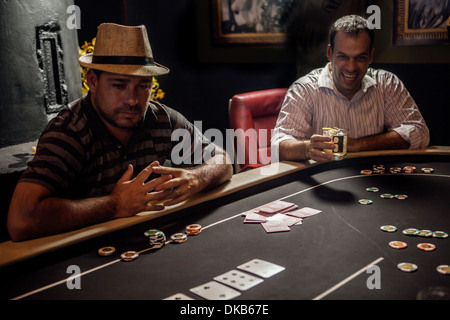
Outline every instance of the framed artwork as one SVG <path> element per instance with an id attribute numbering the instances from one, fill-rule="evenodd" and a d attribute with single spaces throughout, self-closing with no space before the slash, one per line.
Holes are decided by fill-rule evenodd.
<path id="1" fill-rule="evenodd" d="M 445 43 L 449 43 L 449 35 L 448 26 L 450 22 L 450 0 L 394 0 L 394 24 L 393 45 L 432 45 Z"/>
<path id="2" fill-rule="evenodd" d="M 293 9 L 296 5 L 296 0 L 211 0 L 212 35 L 213 45 L 231 46 L 235 45 L 248 46 L 281 46 L 286 45 L 292 42 L 292 37 L 289 32 L 290 24 L 293 20 L 292 15 Z"/>

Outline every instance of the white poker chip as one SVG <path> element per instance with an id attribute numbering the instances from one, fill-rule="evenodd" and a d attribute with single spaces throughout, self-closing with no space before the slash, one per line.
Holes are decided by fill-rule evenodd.
<path id="1" fill-rule="evenodd" d="M 171 236 L 171 242 L 176 243 L 182 243 L 186 241 L 187 239 L 187 235 L 184 233 L 176 233 L 172 235 Z"/>
<path id="2" fill-rule="evenodd" d="M 136 259 L 139 255 L 136 251 L 127 251 L 123 253 L 122 252 L 121 257 L 123 261 L 132 261 Z"/>
<path id="3" fill-rule="evenodd" d="M 404 272 L 413 272 L 417 270 L 418 268 L 418 266 L 412 263 L 407 263 L 403 262 L 405 263 L 400 263 L 397 265 L 398 269 Z"/>

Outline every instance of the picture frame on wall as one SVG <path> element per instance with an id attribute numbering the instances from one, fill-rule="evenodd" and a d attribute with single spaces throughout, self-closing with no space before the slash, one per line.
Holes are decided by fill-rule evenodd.
<path id="1" fill-rule="evenodd" d="M 289 32 L 290 24 L 293 20 L 293 9 L 296 5 L 296 0 L 210 0 L 211 15 L 212 23 L 212 39 L 213 45 L 220 46 L 285 46 L 293 43 L 293 35 Z"/>
<path id="2" fill-rule="evenodd" d="M 448 25 L 450 22 L 450 0 L 394 0 L 394 25 L 393 44 L 401 46 L 420 45 L 432 45 L 449 43 L 449 31 Z"/>

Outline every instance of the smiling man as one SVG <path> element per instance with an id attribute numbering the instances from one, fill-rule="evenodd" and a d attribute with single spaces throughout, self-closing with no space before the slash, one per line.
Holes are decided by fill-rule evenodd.
<path id="1" fill-rule="evenodd" d="M 312 159 L 319 162 L 332 160 L 332 155 L 324 152 L 324 149 L 333 149 L 334 145 L 330 143 L 331 138 L 322 135 L 322 127 L 336 127 L 347 130 L 348 136 L 348 152 L 355 152 L 369 150 L 392 149 L 417 149 L 427 147 L 429 143 L 429 131 L 421 114 L 413 99 L 397 76 L 387 71 L 369 68 L 374 56 L 374 33 L 368 26 L 366 19 L 356 15 L 341 17 L 330 28 L 330 42 L 327 50 L 328 64 L 323 68 L 317 69 L 294 82 L 288 90 L 279 115 L 272 139 L 273 150 L 278 153 L 280 160 L 301 160 Z"/>
<path id="2" fill-rule="evenodd" d="M 51 120 L 40 137 L 36 153 L 17 185 L 11 201 L 8 217 L 8 230 L 13 241 L 23 240 L 70 230 L 113 219 L 133 216 L 144 211 L 156 211 L 185 200 L 201 191 L 218 185 L 231 178 L 232 172 L 231 162 L 224 151 L 210 142 L 180 113 L 164 105 L 150 101 L 153 76 L 166 75 L 170 70 L 154 62 L 145 26 L 132 27 L 106 23 L 99 26 L 94 53 L 81 56 L 79 61 L 82 66 L 88 67 L 87 80 L 90 90 L 87 95 L 72 103 Z M 182 167 L 162 165 L 171 162 L 171 151 L 179 141 L 172 141 L 172 133 L 180 128 L 189 135 L 190 148 L 183 156 L 190 160 Z M 194 158 L 207 146 L 211 157 L 207 160 Z"/>

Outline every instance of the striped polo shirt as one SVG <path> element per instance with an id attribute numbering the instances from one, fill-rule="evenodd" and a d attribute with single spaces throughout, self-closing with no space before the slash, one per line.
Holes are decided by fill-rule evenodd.
<path id="1" fill-rule="evenodd" d="M 49 189 L 54 195 L 73 199 L 106 195 L 111 193 L 116 183 L 124 173 L 130 163 L 134 166 L 134 177 L 156 159 L 162 166 L 167 160 L 171 162 L 171 152 L 173 147 L 180 143 L 180 139 L 172 141 L 172 133 L 177 129 L 182 129 L 189 134 L 189 148 L 181 149 L 186 153 L 180 155 L 189 159 L 184 161 L 188 166 L 198 160 L 192 158 L 194 154 L 202 154 L 194 151 L 194 147 L 204 148 L 210 143 L 199 131 L 178 112 L 162 104 L 151 102 L 144 117 L 136 127 L 135 131 L 126 146 L 122 146 L 107 130 L 91 104 L 90 94 L 72 103 L 48 123 L 39 140 L 35 156 L 28 164 L 27 168 L 19 181 L 39 184 Z"/>
<path id="2" fill-rule="evenodd" d="M 410 149 L 417 149 L 427 147 L 429 143 L 429 130 L 415 102 L 399 78 L 391 72 L 369 68 L 362 82 L 361 89 L 349 100 L 336 89 L 327 64 L 326 68 L 319 68 L 300 78 L 291 85 L 283 102 L 272 137 L 272 144 L 275 152 L 277 152 L 279 143 L 287 139 L 295 139 L 304 140 L 309 139 L 314 134 L 322 134 L 322 127 L 337 127 L 347 130 L 349 138 L 356 138 L 378 134 L 388 131 L 393 130 L 400 134 L 410 145 Z"/>

